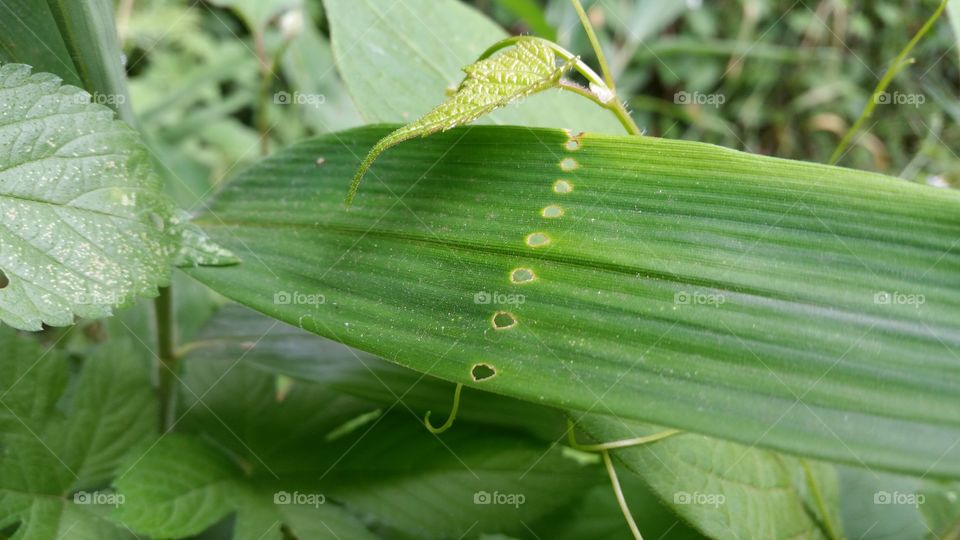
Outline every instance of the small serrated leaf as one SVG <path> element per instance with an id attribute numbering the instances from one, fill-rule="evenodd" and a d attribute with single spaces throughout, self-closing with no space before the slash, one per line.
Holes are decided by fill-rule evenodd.
<path id="1" fill-rule="evenodd" d="M 469 123 L 517 99 L 557 86 L 561 77 L 575 65 L 575 60 L 569 60 L 558 66 L 556 52 L 542 40 L 521 40 L 512 48 L 494 57 L 481 60 L 464 68 L 466 77 L 449 99 L 417 120 L 398 129 L 381 140 L 371 149 L 354 176 L 347 199 L 347 204 L 351 203 L 366 172 L 380 154 L 390 147 L 416 137 L 423 137 Z"/>

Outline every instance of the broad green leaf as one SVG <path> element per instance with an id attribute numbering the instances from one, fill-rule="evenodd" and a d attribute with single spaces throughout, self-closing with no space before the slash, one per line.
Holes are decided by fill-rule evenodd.
<path id="1" fill-rule="evenodd" d="M 466 77 L 452 97 L 419 119 L 398 129 L 379 141 L 368 154 L 355 174 L 348 196 L 348 203 L 353 200 L 363 176 L 379 155 L 387 149 L 400 143 L 417 137 L 421 137 L 467 124 L 513 101 L 558 85 L 560 78 L 574 66 L 570 61 L 558 66 L 555 51 L 544 43 L 537 41 L 520 41 L 513 47 L 491 58 L 482 60 L 465 68 Z"/>
<path id="2" fill-rule="evenodd" d="M 960 477 L 960 385 L 957 368 L 960 255 L 954 248 L 960 229 L 960 195 L 857 171 L 750 155 L 705 144 L 640 137 L 572 136 L 560 131 L 473 126 L 398 146 L 376 163 L 376 176 L 349 212 L 339 203 L 343 187 L 359 160 L 387 131 L 381 128 L 357 130 L 306 141 L 258 164 L 227 185 L 198 224 L 247 262 L 227 269 L 194 269 L 187 272 L 223 294 L 281 320 L 433 376 L 548 405 L 624 417 L 801 455 L 939 477 Z"/>
<path id="3" fill-rule="evenodd" d="M 117 339 L 85 360 L 82 370 L 66 393 L 65 358 L 58 351 L 42 351 L 36 343 L 16 336 L 10 329 L 0 329 L 0 349 L 3 361 L 0 365 L 0 529 L 16 526 L 15 539 L 106 538 L 131 538 L 126 530 L 104 518 L 105 508 L 123 504 L 123 499 L 103 487 L 128 452 L 144 444 L 154 425 L 155 411 L 146 366 L 134 356 L 128 342 Z"/>
<path id="4" fill-rule="evenodd" d="M 58 27 L 45 1 L 27 0 L 0 0 L 0 63 L 20 63 L 33 66 L 37 71 L 55 73 L 68 84 L 79 86 L 83 84 L 65 46 Z"/>
<path id="5" fill-rule="evenodd" d="M 471 64 L 491 45 L 507 37 L 506 32 L 478 11 L 456 0 L 405 0 L 399 3 L 388 0 L 323 0 L 331 28 L 333 51 L 339 70 L 362 117 L 369 123 L 407 123 L 425 114 L 445 99 L 447 89 L 456 87 L 462 79 L 462 68 Z M 535 95 L 514 106 L 491 115 L 484 120 L 493 123 L 562 128 L 583 131 L 621 133 L 623 129 L 615 117 L 574 93 L 556 91 Z"/>
<path id="6" fill-rule="evenodd" d="M 95 96 L 95 102 L 108 106 L 119 113 L 121 119 L 129 123 L 134 123 L 133 111 L 128 98 L 125 62 L 118 42 L 113 14 L 114 4 L 111 0 L 86 0 L 82 2 L 71 0 L 47 0 L 48 7 L 59 29 L 64 44 L 71 57 L 85 89 Z"/>
<path id="7" fill-rule="evenodd" d="M 799 538 L 814 539 L 840 539 L 842 532 L 839 523 L 838 490 L 835 473 L 831 467 L 807 462 L 772 452 L 693 434 L 680 434 L 657 442 L 614 451 L 613 455 L 633 473 L 639 476 L 666 505 L 710 538 L 723 539 L 762 538 L 771 540 Z M 598 441 L 605 442 L 651 435 L 663 429 L 597 415 L 585 415 L 576 423 Z"/>

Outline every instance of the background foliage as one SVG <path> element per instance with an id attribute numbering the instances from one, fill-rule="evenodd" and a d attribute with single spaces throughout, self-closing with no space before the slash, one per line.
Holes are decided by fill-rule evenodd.
<path id="1" fill-rule="evenodd" d="M 157 405 L 148 375 L 164 351 L 148 301 L 115 316 L 28 336 L 0 328 L 0 537 L 22 538 L 463 538 L 626 538 L 630 536 L 597 456 L 572 449 L 565 441 L 564 411 L 467 389 L 455 429 L 438 438 L 421 427 L 425 411 L 448 411 L 453 385 L 328 341 L 232 304 L 179 272 L 172 275 L 178 351 L 183 367 L 172 435 L 154 427 Z M 411 121 L 438 103 L 479 51 L 504 35 L 530 32 L 553 39 L 597 65 L 567 0 L 380 1 L 125 0 L 87 3 L 2 1 L 0 5 L 0 61 L 26 63 L 85 89 L 141 132 L 144 145 L 130 151 L 154 164 L 172 201 L 196 215 L 208 208 L 211 194 L 260 158 L 308 138 L 370 123 Z M 824 163 L 867 101 L 879 77 L 935 7 L 932 2 L 600 0 L 587 7 L 636 122 L 652 136 L 710 142 L 754 153 Z M 836 466 L 695 435 L 684 435 L 617 454 L 624 490 L 644 534 L 650 538 L 960 538 L 960 487 L 949 480 L 895 475 L 865 467 Z M 840 164 L 944 188 L 960 183 L 957 18 L 938 23 L 912 54 L 915 60 L 890 86 L 891 103 L 878 108 Z M 483 121 L 619 133 L 619 124 L 571 95 L 533 96 Z M 580 418 L 581 439 L 608 440 L 650 432 L 657 428 L 597 416 Z"/>

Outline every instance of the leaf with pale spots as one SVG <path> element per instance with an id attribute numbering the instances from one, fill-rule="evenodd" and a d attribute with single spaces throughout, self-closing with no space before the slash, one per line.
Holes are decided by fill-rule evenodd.
<path id="1" fill-rule="evenodd" d="M 219 269 L 187 269 L 188 273 L 225 295 L 279 319 L 443 379 L 570 410 L 590 410 L 800 455 L 939 477 L 960 478 L 960 388 L 954 351 L 960 342 L 959 254 L 954 244 L 960 233 L 960 194 L 859 171 L 746 154 L 705 144 L 645 137 L 584 135 L 572 146 L 570 133 L 557 130 L 480 126 L 439 134 L 395 148 L 381 158 L 382 171 L 350 212 L 339 203 L 340 182 L 390 128 L 365 128 L 305 141 L 256 165 L 226 185 L 198 225 L 250 263 Z M 326 302 L 276 301 L 281 290 L 307 300 L 322 294 Z M 308 165 L 318 156 L 327 160 L 320 170 Z"/>
<path id="2" fill-rule="evenodd" d="M 393 146 L 416 137 L 423 137 L 469 123 L 520 98 L 557 86 L 562 76 L 575 66 L 571 60 L 558 65 L 556 52 L 545 43 L 537 40 L 524 40 L 518 42 L 514 47 L 494 57 L 481 60 L 465 68 L 466 77 L 449 99 L 417 120 L 394 131 L 381 140 L 371 149 L 355 174 L 348 194 L 347 203 L 351 203 L 366 172 L 381 153 Z"/>
<path id="3" fill-rule="evenodd" d="M 28 65 L 9 64 L 0 66 L 0 216 L 0 272 L 6 278 L 0 281 L 0 321 L 20 329 L 37 330 L 44 324 L 60 327 L 74 323 L 74 317 L 97 318 L 110 315 L 114 307 L 132 304 L 138 296 L 152 296 L 169 278 L 171 263 L 184 237 L 191 241 L 180 253 L 178 262 L 211 262 L 216 251 L 186 221 L 176 217 L 171 203 L 161 190 L 161 184 L 147 151 L 134 130 L 114 118 L 114 111 L 90 101 L 90 95 L 75 87 L 62 85 L 58 77 L 43 73 L 32 74 Z M 230 263 L 229 257 L 212 260 Z"/>

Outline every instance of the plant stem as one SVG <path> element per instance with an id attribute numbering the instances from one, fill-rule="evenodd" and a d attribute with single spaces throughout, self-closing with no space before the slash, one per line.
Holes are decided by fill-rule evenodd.
<path id="1" fill-rule="evenodd" d="M 822 525 L 826 530 L 825 532 L 830 540 L 839 540 L 843 537 L 838 531 L 833 521 L 819 485 L 807 459 L 800 459 L 800 460 L 808 486 L 814 499 L 817 508 L 821 514 Z"/>
<path id="2" fill-rule="evenodd" d="M 159 409 L 159 425 L 162 434 L 172 428 L 175 416 L 177 371 L 177 358 L 175 350 L 173 295 L 170 287 L 160 288 L 160 294 L 154 301 L 154 306 L 156 321 L 156 335 L 158 347 L 157 386 Z"/>
<path id="3" fill-rule="evenodd" d="M 615 469 L 608 451 L 604 450 L 602 453 L 603 460 L 609 477 L 618 503 L 632 533 L 636 540 L 643 540 L 642 536 L 636 523 L 630 511 L 626 501 Z"/>
<path id="4" fill-rule="evenodd" d="M 605 104 L 598 96 L 589 90 L 577 84 L 565 81 L 560 81 L 559 88 L 576 93 L 592 101 L 601 107 L 612 112 L 627 132 L 632 135 L 642 135 L 642 131 L 636 124 L 622 103 L 615 97 Z"/>
<path id="5" fill-rule="evenodd" d="M 613 91 L 615 84 L 609 66 L 598 39 L 586 13 L 579 0 L 571 0 L 585 30 L 596 55 L 601 68 L 601 72 L 608 87 Z"/>
<path id="6" fill-rule="evenodd" d="M 430 432 L 436 435 L 440 434 L 448 430 L 453 424 L 456 418 L 460 405 L 461 393 L 464 385 L 459 383 L 455 387 L 452 409 L 445 423 L 438 428 L 433 426 L 430 420 L 430 418 L 432 411 L 428 411 L 424 419 L 424 425 Z"/>
<path id="7" fill-rule="evenodd" d="M 268 99 L 270 84 L 270 78 L 272 70 L 264 41 L 264 35 L 262 30 L 255 30 L 254 35 L 255 47 L 258 60 L 259 70 L 259 86 L 257 99 L 256 116 L 256 123 L 259 136 L 260 148 L 260 152 L 263 157 L 269 154 L 268 134 L 269 132 L 267 115 Z"/>
<path id="8" fill-rule="evenodd" d="M 905 61 L 906 57 L 914 47 L 926 34 L 932 27 L 946 7 L 948 0 L 942 0 L 941 4 L 933 14 L 913 37 L 899 54 L 879 82 L 858 119 L 844 135 L 827 162 L 833 165 L 840 159 L 850 143 L 853 137 L 861 128 L 864 123 L 872 114 L 878 102 L 879 96 L 883 94 L 893 79 L 906 65 Z"/>

